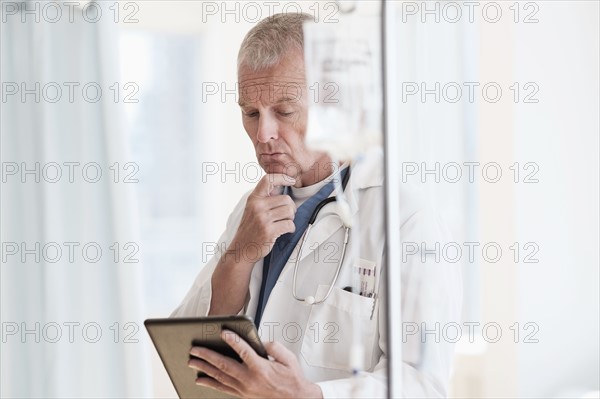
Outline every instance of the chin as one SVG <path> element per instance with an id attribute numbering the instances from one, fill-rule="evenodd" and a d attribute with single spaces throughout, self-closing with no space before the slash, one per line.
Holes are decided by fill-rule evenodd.
<path id="1" fill-rule="evenodd" d="M 298 169 L 294 167 L 287 164 L 276 162 L 270 163 L 261 163 L 261 168 L 268 174 L 285 174 L 295 178 L 298 173 Z"/>
<path id="2" fill-rule="evenodd" d="M 268 164 L 261 164 L 261 166 L 266 173 L 269 174 L 284 173 L 286 169 L 284 165 L 276 163 L 270 163 Z"/>

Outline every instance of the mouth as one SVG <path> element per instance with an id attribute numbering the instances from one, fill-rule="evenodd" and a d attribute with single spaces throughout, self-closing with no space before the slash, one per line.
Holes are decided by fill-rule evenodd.
<path id="1" fill-rule="evenodd" d="M 264 152 L 266 153 L 261 153 L 258 158 L 259 162 L 264 166 L 270 165 L 272 166 L 277 164 L 277 165 L 285 163 L 286 161 L 285 153 L 279 152 L 272 152 L 268 153 Z"/>
<path id="2" fill-rule="evenodd" d="M 259 153 L 259 156 L 262 157 L 272 158 L 273 157 L 280 157 L 285 155 L 285 153 L 283 152 L 279 152 L 276 151 L 272 152 L 265 152 Z"/>

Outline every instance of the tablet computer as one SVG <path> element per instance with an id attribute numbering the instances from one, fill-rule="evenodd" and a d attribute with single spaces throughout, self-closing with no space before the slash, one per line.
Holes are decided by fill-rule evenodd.
<path id="1" fill-rule="evenodd" d="M 243 339 L 260 355 L 267 358 L 267 354 L 260 340 L 252 318 L 243 315 L 239 316 L 187 318 L 172 318 L 148 319 L 144 323 L 147 330 L 179 397 L 192 399 L 201 398 L 230 398 L 231 396 L 206 387 L 195 385 L 195 378 L 205 375 L 191 368 L 187 364 L 191 356 L 189 352 L 192 346 L 203 346 L 235 359 L 241 361 L 236 352 L 225 342 L 221 339 L 220 334 L 223 329 L 235 332 Z"/>

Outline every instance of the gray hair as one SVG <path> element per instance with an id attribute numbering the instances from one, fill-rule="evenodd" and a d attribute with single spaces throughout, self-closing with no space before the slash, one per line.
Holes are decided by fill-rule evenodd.
<path id="1" fill-rule="evenodd" d="M 248 32 L 243 41 L 239 50 L 237 64 L 239 70 L 243 66 L 248 67 L 254 72 L 260 71 L 269 68 L 281 61 L 285 54 L 291 50 L 298 50 L 302 53 L 304 43 L 303 26 L 303 22 L 312 18 L 309 14 L 303 13 L 280 13 L 266 18 L 261 21 Z"/>

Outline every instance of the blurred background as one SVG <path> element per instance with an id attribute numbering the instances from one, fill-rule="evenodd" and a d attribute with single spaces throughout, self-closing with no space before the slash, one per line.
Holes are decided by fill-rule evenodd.
<path id="1" fill-rule="evenodd" d="M 318 1 L 242 2 L 228 1 L 2 2 L 1 45 L 2 102 L 0 112 L 2 171 L 1 204 L 1 397 L 172 397 L 176 395 L 143 327 L 144 318 L 168 316 L 183 298 L 202 265 L 206 263 L 234 205 L 263 176 L 242 126 L 236 95 L 236 56 L 245 33 L 261 19 L 278 12 L 308 12 L 320 23 L 335 23 L 352 13 L 372 16 L 380 12 L 379 2 Z M 399 146 L 387 149 L 397 162 L 390 174 L 403 183 L 423 186 L 449 225 L 463 256 L 449 250 L 463 268 L 464 295 L 462 334 L 457 342 L 450 397 L 597 397 L 600 383 L 599 295 L 599 3 L 595 1 L 553 1 L 497 2 L 387 2 L 393 17 L 389 37 L 395 49 L 389 56 L 395 78 L 387 88 L 395 99 L 387 106 L 398 122 L 393 133 Z"/>

